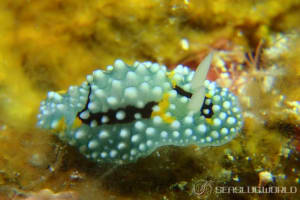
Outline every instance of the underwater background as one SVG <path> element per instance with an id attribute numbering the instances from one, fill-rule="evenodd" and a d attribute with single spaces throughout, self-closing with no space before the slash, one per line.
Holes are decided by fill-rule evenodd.
<path id="1" fill-rule="evenodd" d="M 132 0 L 114 1 L 28 0 L 1 0 L 0 9 L 0 199 L 28 200 L 53 199 L 59 200 L 130 199 L 158 199 L 162 200 L 185 199 L 299 199 L 300 181 L 300 38 L 300 0 L 217 0 L 213 1 L 197 0 L 148 0 L 142 1 Z M 128 164 L 116 165 L 109 163 L 98 164 L 86 158 L 75 148 L 62 141 L 50 131 L 37 128 L 37 116 L 39 112 L 40 102 L 46 98 L 48 91 L 65 91 L 72 85 L 79 85 L 85 80 L 87 75 L 114 63 L 117 58 L 131 65 L 136 61 L 150 61 L 165 65 L 170 71 L 180 63 L 194 70 L 210 51 L 215 52 L 207 79 L 215 81 L 223 88 L 227 88 L 236 95 L 239 101 L 244 122 L 242 130 L 233 140 L 221 146 L 203 147 L 192 145 L 184 147 L 162 146 L 150 155 Z M 261 187 L 272 192 L 258 192 Z M 255 193 L 253 189 L 246 190 L 250 187 L 258 188 Z"/>

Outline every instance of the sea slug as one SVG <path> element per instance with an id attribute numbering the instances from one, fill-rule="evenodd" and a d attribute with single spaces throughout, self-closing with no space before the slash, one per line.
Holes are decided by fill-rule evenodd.
<path id="1" fill-rule="evenodd" d="M 168 71 L 166 67 L 156 63 L 146 62 L 135 62 L 132 67 L 117 59 L 113 66 L 108 66 L 106 70 L 97 70 L 86 77 L 87 81 L 78 86 L 71 86 L 66 93 L 62 94 L 58 92 L 49 92 L 47 99 L 41 102 L 40 111 L 38 118 L 38 127 L 53 130 L 61 139 L 78 148 L 86 157 L 98 162 L 126 163 L 135 161 L 142 156 L 147 156 L 157 148 L 164 145 L 174 145 L 183 146 L 194 144 L 201 146 L 218 146 L 228 142 L 234 138 L 241 129 L 243 124 L 241 112 L 236 96 L 225 88 L 221 88 L 214 82 L 205 80 L 212 58 L 212 52 L 202 62 L 195 72 L 184 66 L 178 65 L 173 71 Z"/>

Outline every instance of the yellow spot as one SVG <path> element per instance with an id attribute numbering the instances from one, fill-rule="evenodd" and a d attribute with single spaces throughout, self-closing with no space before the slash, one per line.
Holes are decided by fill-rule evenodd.
<path id="1" fill-rule="evenodd" d="M 173 78 L 173 77 L 175 74 L 175 72 L 173 71 L 170 72 L 169 73 L 168 71 L 167 76 L 170 80 L 173 87 L 177 86 L 176 85 L 176 82 Z"/>
<path id="2" fill-rule="evenodd" d="M 75 118 L 75 119 L 72 126 L 73 129 L 78 127 L 81 126 L 82 122 L 79 118 Z"/>
<path id="3" fill-rule="evenodd" d="M 162 100 L 158 103 L 159 110 L 157 111 L 153 111 L 151 114 L 151 116 L 152 118 L 156 116 L 160 116 L 164 122 L 168 123 L 172 123 L 175 119 L 175 118 L 171 116 L 166 114 L 166 112 L 168 108 L 170 103 L 169 102 L 169 94 L 167 93 L 166 92 L 163 96 Z"/>
<path id="4" fill-rule="evenodd" d="M 212 94 L 211 96 L 208 92 L 206 95 L 207 98 L 212 98 Z"/>
<path id="5" fill-rule="evenodd" d="M 66 92 L 66 90 L 60 90 L 56 92 L 59 94 L 65 94 Z"/>
<path id="6" fill-rule="evenodd" d="M 64 131 L 66 128 L 66 124 L 64 118 L 64 117 L 60 119 L 56 128 L 52 130 L 54 131 L 52 132 L 56 132 L 55 133 Z"/>
<path id="7" fill-rule="evenodd" d="M 213 122 L 211 118 L 206 118 L 207 123 L 211 125 L 213 125 Z"/>

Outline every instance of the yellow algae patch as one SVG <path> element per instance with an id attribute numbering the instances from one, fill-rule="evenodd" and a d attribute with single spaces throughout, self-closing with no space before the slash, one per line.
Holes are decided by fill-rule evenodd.
<path id="1" fill-rule="evenodd" d="M 47 175 L 51 173 L 48 167 L 52 166 L 56 161 L 56 154 L 54 153 L 56 146 L 52 145 L 53 137 L 49 134 L 43 134 L 43 132 L 37 132 L 32 129 L 27 131 L 19 131 L 8 126 L 5 130 L 0 130 L 0 141 L 1 145 L 0 150 L 0 164 L 1 172 L 0 177 L 4 178 L 2 185 L 8 185 L 16 182 L 21 188 L 34 186 L 44 181 L 49 176 Z"/>
<path id="2" fill-rule="evenodd" d="M 25 127 L 29 128 L 34 126 L 38 109 L 40 103 L 41 97 L 37 94 L 35 89 L 33 88 L 29 78 L 25 76 L 20 66 L 20 60 L 18 60 L 18 57 L 7 54 L 2 53 L 0 57 L 0 74 L 2 74 L 1 87 L 1 92 L 0 99 L 1 103 L 0 106 L 2 114 L 0 118 L 2 121 L 8 125 L 17 126 L 24 130 Z"/>
<path id="3" fill-rule="evenodd" d="M 0 72 L 0 84 L 4 79 L 5 81 L 6 75 L 4 73 Z"/>
<path id="4" fill-rule="evenodd" d="M 153 111 L 151 115 L 152 118 L 156 116 L 160 116 L 163 120 L 164 122 L 168 123 L 172 123 L 175 119 L 175 118 L 166 114 L 166 112 L 168 108 L 170 103 L 169 102 L 169 94 L 167 93 L 166 92 L 163 96 L 162 100 L 160 101 L 158 105 L 159 109 L 158 111 Z"/>

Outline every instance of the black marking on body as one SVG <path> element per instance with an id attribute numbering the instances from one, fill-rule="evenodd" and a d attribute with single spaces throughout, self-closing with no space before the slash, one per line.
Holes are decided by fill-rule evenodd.
<path id="1" fill-rule="evenodd" d="M 188 92 L 176 85 L 175 86 L 173 89 L 179 94 L 179 95 L 184 96 L 188 98 L 191 98 L 192 97 L 192 93 Z"/>
<path id="2" fill-rule="evenodd" d="M 152 101 L 153 102 L 148 102 L 143 108 L 139 108 L 130 105 L 123 108 L 113 109 L 111 109 L 106 112 L 91 113 L 88 109 L 88 104 L 90 103 L 91 87 L 89 89 L 88 99 L 86 104 L 83 110 L 77 113 L 77 117 L 85 124 L 91 125 L 89 124 L 93 121 L 97 121 L 97 126 L 104 124 L 105 124 L 128 123 L 133 122 L 135 119 L 136 121 L 135 114 L 140 114 L 142 119 L 143 118 L 150 118 L 151 116 L 153 106 L 157 105 L 159 103 Z M 125 118 L 121 120 L 117 119 L 116 116 L 117 112 L 118 112 L 122 110 L 125 114 Z M 82 119 L 80 116 L 81 112 L 82 113 L 86 111 L 90 112 L 89 113 L 89 117 L 86 119 Z M 105 115 L 108 119 L 108 121 L 104 123 L 101 120 Z"/>
<path id="3" fill-rule="evenodd" d="M 89 84 L 88 82 L 89 89 L 88 98 L 85 106 L 81 111 L 77 113 L 77 117 L 79 117 L 80 119 L 79 115 L 80 117 L 80 114 L 88 109 L 88 105 L 90 102 L 91 88 L 90 82 Z"/>
<path id="4" fill-rule="evenodd" d="M 212 117 L 214 113 L 212 109 L 213 104 L 212 103 L 212 102 L 208 105 L 205 104 L 205 101 L 211 98 L 209 98 L 205 96 L 205 98 L 203 102 L 203 104 L 200 111 L 201 111 L 201 114 L 206 118 L 210 118 Z M 179 95 L 184 96 L 188 98 L 191 98 L 192 97 L 192 93 L 188 92 L 176 85 L 175 86 L 173 89 L 179 94 Z M 207 114 L 204 113 L 204 109 L 208 109 L 209 111 L 209 113 Z"/>
<path id="5" fill-rule="evenodd" d="M 146 119 L 151 117 L 151 114 L 153 110 L 153 106 L 157 105 L 159 103 L 154 101 L 148 102 L 143 108 L 139 108 L 130 105 L 123 108 L 113 109 L 111 109 L 106 112 L 91 113 L 88 109 L 88 104 L 90 103 L 91 87 L 89 83 L 89 89 L 88 98 L 85 106 L 81 111 L 77 113 L 77 117 L 85 124 L 90 125 L 92 121 L 97 121 L 97 126 L 104 124 L 130 123 L 136 120 L 135 115 L 136 114 L 140 114 L 142 118 Z M 210 118 L 214 115 L 212 108 L 213 105 L 212 102 L 208 105 L 205 104 L 205 101 L 211 98 L 205 97 L 202 107 L 200 111 L 202 115 L 206 118 Z M 185 97 L 190 98 L 192 97 L 192 93 L 188 92 L 176 85 L 173 89 L 180 95 Z M 125 115 L 124 119 L 120 120 L 116 118 L 116 114 L 120 111 L 124 111 Z M 89 113 L 89 117 L 86 119 L 82 119 L 80 116 L 81 112 L 82 113 L 86 111 L 90 112 Z M 108 118 L 107 122 L 102 122 L 101 120 L 104 116 Z M 210 113 L 206 114 L 204 113 L 204 109 L 208 109 Z"/>
<path id="6" fill-rule="evenodd" d="M 82 122 L 89 125 L 92 121 L 96 121 L 98 126 L 103 124 L 111 124 L 124 123 L 128 123 L 132 122 L 136 120 L 135 115 L 136 114 L 140 114 L 142 119 L 143 118 L 149 118 L 151 117 L 152 109 L 153 106 L 159 104 L 156 102 L 149 102 L 142 108 L 137 108 L 133 106 L 126 106 L 125 108 L 111 109 L 106 112 L 91 113 L 89 110 L 90 117 L 86 119 L 82 119 L 79 115 L 77 115 Z M 116 113 L 120 111 L 124 111 L 125 115 L 125 119 L 120 120 L 116 118 Z M 105 116 L 108 117 L 108 122 L 104 123 L 100 120 Z"/>
<path id="7" fill-rule="evenodd" d="M 212 108 L 213 106 L 212 100 L 211 103 L 208 105 L 207 106 L 205 102 L 207 99 L 211 99 L 205 96 L 205 98 L 203 102 L 203 104 L 201 110 L 201 114 L 206 118 L 210 118 L 212 117 L 214 113 Z M 204 113 L 204 109 L 208 109 L 209 111 L 209 113 L 207 114 Z"/>

